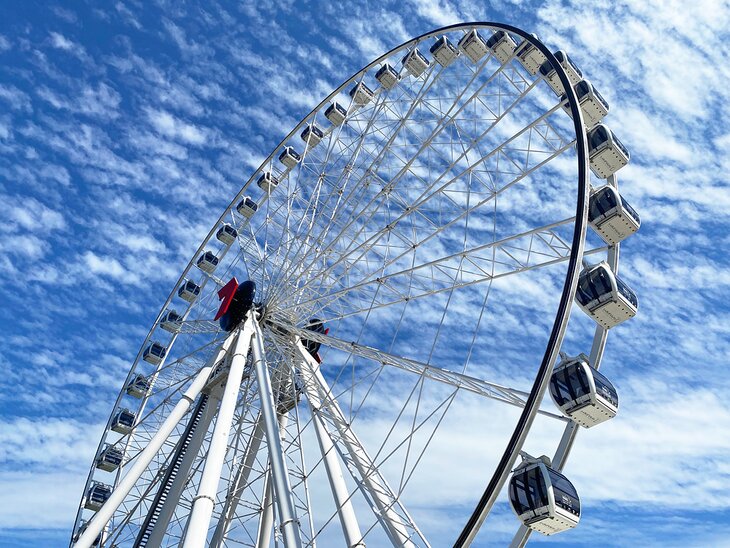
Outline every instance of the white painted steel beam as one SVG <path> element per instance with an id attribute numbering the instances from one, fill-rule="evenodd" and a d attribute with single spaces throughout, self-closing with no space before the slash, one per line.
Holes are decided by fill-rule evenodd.
<path id="1" fill-rule="evenodd" d="M 211 361 L 199 371 L 192 383 L 172 410 L 159 429 L 145 448 L 137 455 L 127 473 L 114 490 L 110 497 L 90 521 L 86 529 L 74 546 L 78 548 L 90 548 L 120 505 L 148 466 L 176 426 L 194 402 L 204 387 L 215 363 Z"/>
<path id="2" fill-rule="evenodd" d="M 229 489 L 225 504 L 209 546 L 217 548 L 222 546 L 236 512 L 242 494 L 248 484 L 248 479 L 260 447 L 264 434 L 264 425 L 260 413 L 257 418 L 253 429 L 253 433 L 235 477 Z"/>
<path id="3" fill-rule="evenodd" d="M 227 450 L 229 436 L 232 424 L 248 353 L 255 330 L 255 321 L 250 317 L 254 314 L 249 313 L 249 317 L 239 331 L 225 388 L 212 437 L 205 466 L 199 485 L 198 493 L 194 499 L 183 545 L 184 548 L 204 548 L 209 527 L 214 507 L 219 481 Z"/>
<path id="4" fill-rule="evenodd" d="M 280 523 L 279 527 L 287 548 L 301 548 L 300 527 L 296 515 L 295 507 L 282 446 L 275 403 L 263 345 L 263 337 L 259 325 L 254 323 L 255 334 L 253 342 L 254 367 L 259 391 L 261 410 L 263 416 L 271 466 L 273 487 Z"/>
<path id="5" fill-rule="evenodd" d="M 342 453 L 348 469 L 372 506 L 392 544 L 397 547 L 415 547 L 412 537 L 419 537 L 426 544 L 425 539 L 376 466 L 353 431 L 337 403 L 332 396 L 329 386 L 319 370 L 317 362 L 304 348 L 299 341 L 295 347 L 302 360 L 302 375 L 305 383 L 316 387 L 319 394 L 321 416 L 334 425 L 339 437 L 339 441 L 347 451 Z"/>
<path id="6" fill-rule="evenodd" d="M 331 436 L 325 424 L 320 415 L 321 400 L 316 387 L 313 383 L 304 381 L 304 390 L 310 405 L 314 427 L 335 504 L 347 547 L 352 548 L 365 546 L 356 515 L 352 506 L 351 497 L 346 486 L 338 458 L 337 452 Z M 309 367 L 305 363 L 302 367 Z"/>

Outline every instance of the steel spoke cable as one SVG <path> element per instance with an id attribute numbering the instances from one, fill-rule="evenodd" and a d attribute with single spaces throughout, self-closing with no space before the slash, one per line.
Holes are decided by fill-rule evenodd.
<path id="1" fill-rule="evenodd" d="M 472 97 L 447 120 L 440 124 L 432 134 L 427 142 L 423 145 L 416 155 L 414 155 L 414 159 L 423 151 L 439 132 L 449 125 L 456 117 L 483 88 L 491 82 L 492 78 L 490 78 L 476 91 Z M 477 138 L 474 142 L 480 142 L 510 111 L 526 97 L 529 92 L 536 86 L 538 81 L 536 81 L 522 93 L 504 113 L 496 119 L 490 127 Z M 451 168 L 449 167 L 431 186 L 425 190 L 421 197 L 438 183 L 441 179 Z M 406 172 L 409 164 L 405 164 L 407 165 L 392 179 L 397 182 Z M 344 234 L 347 229 L 352 225 L 353 221 L 350 221 L 341 231 L 340 235 Z M 455 107 L 461 96 L 460 94 L 455 100 L 449 111 Z M 356 242 L 356 236 L 350 240 Z M 466 86 L 462 94 L 466 92 Z M 363 222 L 363 227 L 367 224 Z M 463 158 L 459 157 L 457 161 Z"/>

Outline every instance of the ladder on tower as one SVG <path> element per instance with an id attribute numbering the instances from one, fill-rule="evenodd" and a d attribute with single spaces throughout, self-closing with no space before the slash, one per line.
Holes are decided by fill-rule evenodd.
<path id="1" fill-rule="evenodd" d="M 188 448 L 196 428 L 199 423 L 209 399 L 208 394 L 202 394 L 194 410 L 183 434 L 177 444 L 169 466 L 166 471 L 152 504 L 135 540 L 134 548 L 145 548 L 163 507 L 173 483 L 178 474 L 182 460 Z"/>

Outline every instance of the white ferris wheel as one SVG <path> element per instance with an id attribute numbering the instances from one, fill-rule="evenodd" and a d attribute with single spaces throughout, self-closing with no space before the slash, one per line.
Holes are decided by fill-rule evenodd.
<path id="1" fill-rule="evenodd" d="M 477 505 L 456 518 L 465 525 L 455 545 L 470 545 L 504 486 L 518 518 L 513 546 L 523 546 L 532 530 L 550 534 L 574 527 L 580 518 L 580 498 L 562 471 L 579 427 L 589 427 L 614 417 L 619 404 L 614 386 L 598 370 L 609 329 L 636 314 L 637 297 L 618 277 L 619 242 L 639 229 L 639 216 L 619 194 L 615 172 L 629 161 L 628 151 L 602 121 L 609 105 L 564 52 L 551 53 L 535 36 L 501 23 L 468 23 L 439 29 L 408 41 L 367 65 L 336 89 L 293 129 L 249 178 L 211 229 L 162 306 L 114 403 L 81 497 L 70 544 L 76 547 L 243 546 L 428 546 L 431 524 L 418 521 L 427 498 L 448 500 L 449 478 L 479 445 L 450 439 L 464 408 L 498 417 L 503 407 L 515 410 L 502 446 L 492 451 L 490 468 L 471 480 Z M 575 358 L 561 353 L 573 300 L 596 324 L 592 345 Z M 537 416 L 565 426 L 554 457 L 532 457 L 521 449 Z M 476 439 L 501 425 L 480 419 L 468 427 Z M 548 388 L 557 407 L 541 403 Z"/>

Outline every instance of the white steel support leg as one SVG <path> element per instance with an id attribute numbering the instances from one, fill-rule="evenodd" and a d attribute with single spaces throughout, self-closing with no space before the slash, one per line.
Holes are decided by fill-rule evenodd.
<path id="1" fill-rule="evenodd" d="M 361 547 L 365 546 L 355 513 L 351 503 L 351 499 L 345 483 L 335 447 L 327 429 L 319 414 L 319 409 L 312 408 L 313 420 L 318 441 L 324 460 L 325 469 L 327 474 L 346 543 L 349 548 Z"/>
<path id="2" fill-rule="evenodd" d="M 319 392 L 320 412 L 327 414 L 329 420 L 333 423 L 350 458 L 348 465 L 353 465 L 361 479 L 359 482 L 354 473 L 353 478 L 360 484 L 373 505 L 386 533 L 395 547 L 415 547 L 408 530 L 409 526 L 417 536 L 425 540 L 413 521 L 399 502 L 397 498 L 370 458 L 359 440 L 350 427 L 338 404 L 331 395 L 329 387 L 319 369 L 319 365 L 299 341 L 296 346 L 302 360 L 302 374 L 306 390 L 314 388 L 313 397 Z M 408 526 L 404 523 L 404 519 L 393 509 L 398 506 L 407 520 Z"/>
<path id="3" fill-rule="evenodd" d="M 102 507 L 94 516 L 89 523 L 86 529 L 74 546 L 78 548 L 89 548 L 100 534 L 119 506 L 143 473 L 178 423 L 189 409 L 204 387 L 216 362 L 212 361 L 199 371 L 192 383 L 172 410 L 159 429 L 144 449 L 137 455 L 127 473 Z"/>
<path id="4" fill-rule="evenodd" d="M 269 466 L 265 475 L 264 482 L 262 512 L 260 516 L 257 537 L 256 548 L 267 548 L 270 544 L 270 538 L 274 520 L 273 511 L 273 492 L 271 478 L 271 470 Z"/>
<path id="5" fill-rule="evenodd" d="M 347 547 L 364 547 L 365 545 L 344 479 L 335 447 L 329 432 L 320 415 L 321 400 L 315 386 L 311 382 L 306 382 L 304 388 L 312 413 L 312 420 L 328 478 Z M 303 367 L 309 367 L 305 363 Z"/>
<path id="6" fill-rule="evenodd" d="M 224 392 L 210 444 L 207 458 L 200 482 L 197 496 L 194 498 L 183 548 L 204 548 L 210 523 L 215 503 L 215 499 L 228 445 L 228 441 L 247 357 L 254 331 L 255 321 L 250 317 L 254 314 L 249 312 L 249 317 L 239 332 Z"/>
<path id="7" fill-rule="evenodd" d="M 216 548 L 223 546 L 223 542 L 228 532 L 231 523 L 234 517 L 242 494 L 248 484 L 248 479 L 257 455 L 259 451 L 262 439 L 264 435 L 264 424 L 261 416 L 259 413 L 254 426 L 252 436 L 234 480 L 232 483 L 223 509 L 210 544 L 211 547 Z"/>
<path id="8" fill-rule="evenodd" d="M 271 468 L 269 467 L 265 477 L 264 494 L 264 498 L 262 506 L 262 513 L 260 517 L 256 548 L 265 548 L 269 546 L 274 517 L 273 510 L 273 492 L 271 480 Z M 280 415 L 278 417 L 279 430 L 283 433 L 288 421 L 287 415 Z M 284 437 L 282 433 L 282 441 L 284 441 Z"/>
<path id="9" fill-rule="evenodd" d="M 301 548 L 300 528 L 296 515 L 292 491 L 290 485 L 281 441 L 276 409 L 272 388 L 264 353 L 262 333 L 258 324 L 254 324 L 255 334 L 253 341 L 254 366 L 259 390 L 261 410 L 263 416 L 271 466 L 273 488 L 280 521 L 280 528 L 286 548 Z"/>

